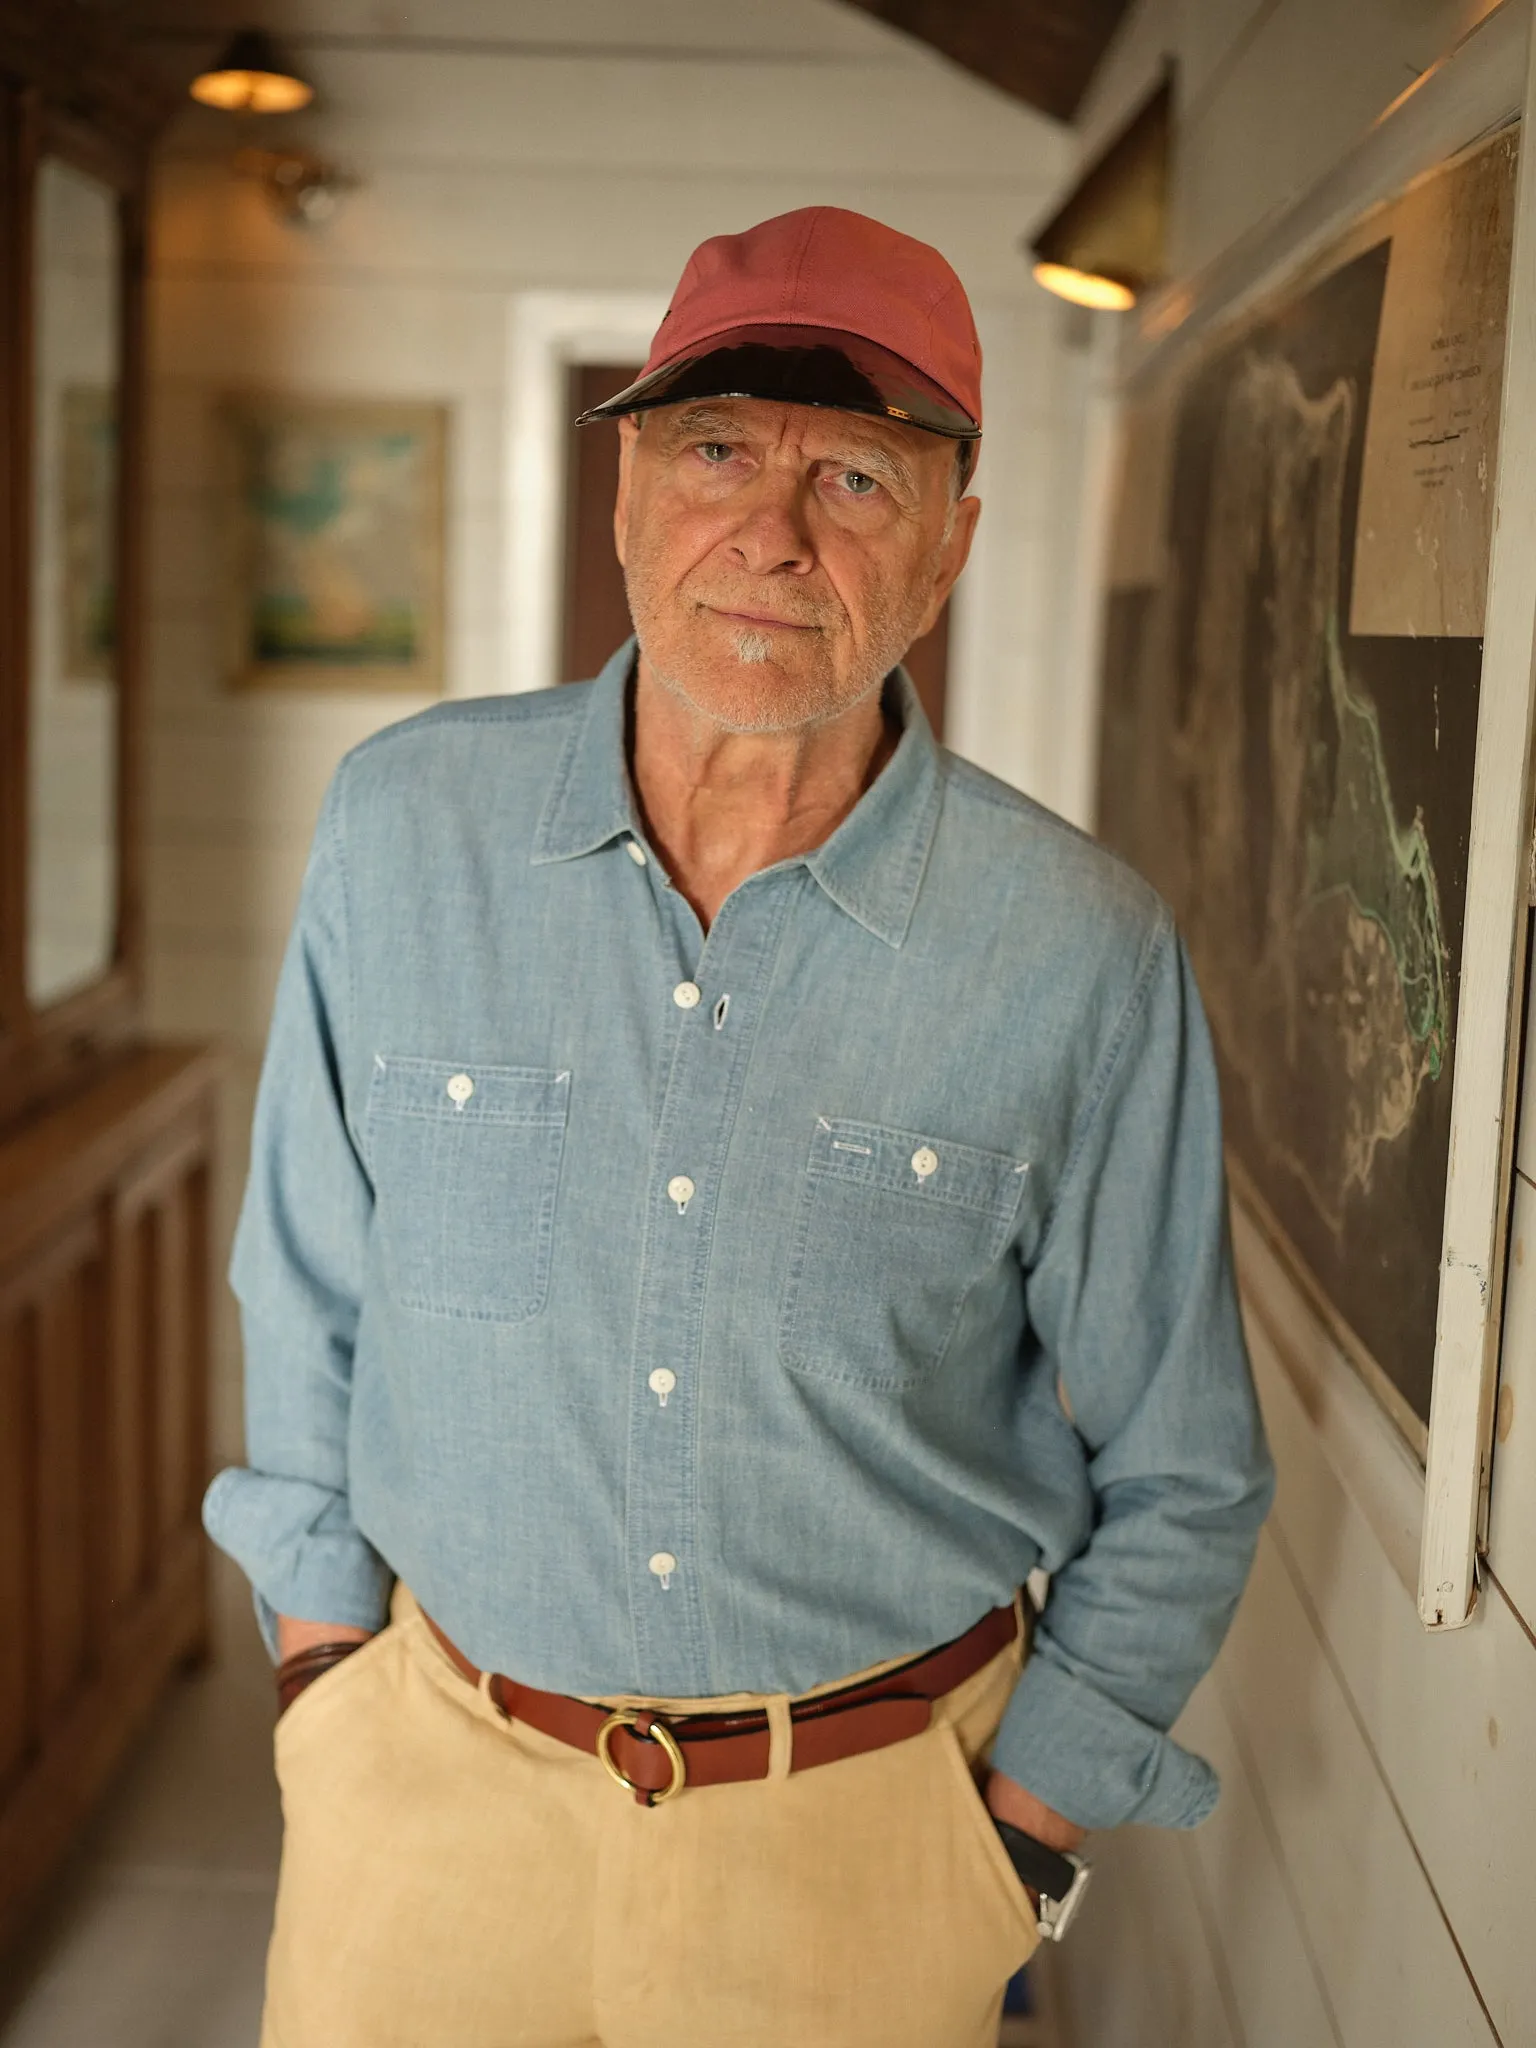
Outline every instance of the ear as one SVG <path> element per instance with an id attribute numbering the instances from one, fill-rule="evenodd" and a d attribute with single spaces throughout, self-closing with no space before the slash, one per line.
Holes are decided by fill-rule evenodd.
<path id="1" fill-rule="evenodd" d="M 614 512 L 614 536 L 616 552 L 621 567 L 625 566 L 625 561 L 634 453 L 640 429 L 640 418 L 636 415 L 625 415 L 617 422 L 620 441 L 619 475 Z"/>
<path id="2" fill-rule="evenodd" d="M 932 629 L 967 561 L 981 509 L 980 498 L 968 495 L 955 504 L 949 533 L 939 554 L 930 600 L 914 638 L 920 638 Z"/>

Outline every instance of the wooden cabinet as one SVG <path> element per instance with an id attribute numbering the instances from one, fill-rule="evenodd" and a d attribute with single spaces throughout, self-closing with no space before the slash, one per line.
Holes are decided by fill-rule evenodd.
<path id="1" fill-rule="evenodd" d="M 178 1663 L 201 1652 L 206 1636 L 205 1564 L 198 1509 L 207 1474 L 208 1228 L 217 1062 L 205 1049 L 148 1047 L 142 1029 L 141 798 L 144 202 L 149 142 L 168 104 L 111 37 L 114 15 L 73 0 L 0 0 L 0 1945 L 10 1939 Z"/>
<path id="2" fill-rule="evenodd" d="M 132 1054 L 0 1145 L 0 1947 L 7 1941 L 145 1721 L 171 1672 L 206 1645 L 206 1549 L 198 1513 L 207 1475 L 209 1188 L 213 1161 L 215 1057 L 201 1049 L 160 1047 Z"/>

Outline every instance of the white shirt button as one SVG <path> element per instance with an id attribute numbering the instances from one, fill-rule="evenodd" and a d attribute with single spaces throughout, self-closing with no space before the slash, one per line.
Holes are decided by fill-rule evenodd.
<path id="1" fill-rule="evenodd" d="M 475 1084 L 468 1074 L 461 1072 L 451 1076 L 446 1085 L 446 1093 L 460 1107 L 473 1095 Z"/>
<path id="2" fill-rule="evenodd" d="M 910 1162 L 913 1171 L 920 1180 L 928 1178 L 938 1169 L 939 1159 L 935 1152 L 927 1146 L 923 1146 L 914 1152 Z"/>
<path id="3" fill-rule="evenodd" d="M 644 867 L 647 863 L 647 857 L 643 848 L 636 842 L 632 840 L 626 843 L 626 849 L 630 857 L 637 866 Z"/>
<path id="4" fill-rule="evenodd" d="M 675 1005 L 682 1010 L 691 1010 L 701 1002 L 701 991 L 697 985 L 690 981 L 680 982 L 674 989 L 672 996 Z"/>
<path id="5" fill-rule="evenodd" d="M 672 1393 L 677 1383 L 677 1376 L 670 1368 L 658 1367 L 649 1374 L 648 1383 L 650 1390 L 664 1398 Z"/>
<path id="6" fill-rule="evenodd" d="M 652 1574 L 663 1579 L 670 1577 L 677 1569 L 677 1560 L 671 1552 L 659 1551 L 649 1558 L 648 1567 Z"/>
<path id="7" fill-rule="evenodd" d="M 691 1200 L 696 1191 L 694 1182 L 687 1175 L 676 1175 L 670 1179 L 667 1185 L 667 1195 L 681 1207 Z"/>

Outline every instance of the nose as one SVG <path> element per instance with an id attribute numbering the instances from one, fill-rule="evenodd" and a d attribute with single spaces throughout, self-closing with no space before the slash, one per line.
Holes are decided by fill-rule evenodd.
<path id="1" fill-rule="evenodd" d="M 755 575 L 808 572 L 814 566 L 815 557 L 806 516 L 808 481 L 789 468 L 768 463 L 753 484 L 730 543 L 746 570 Z"/>

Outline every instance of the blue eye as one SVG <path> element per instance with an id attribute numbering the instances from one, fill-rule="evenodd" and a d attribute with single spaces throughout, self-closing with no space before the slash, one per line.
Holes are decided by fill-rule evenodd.
<path id="1" fill-rule="evenodd" d="M 861 496 L 871 494 L 877 487 L 875 480 L 863 473 L 855 470 L 848 470 L 842 473 L 842 480 L 845 487 L 851 494 Z"/>

